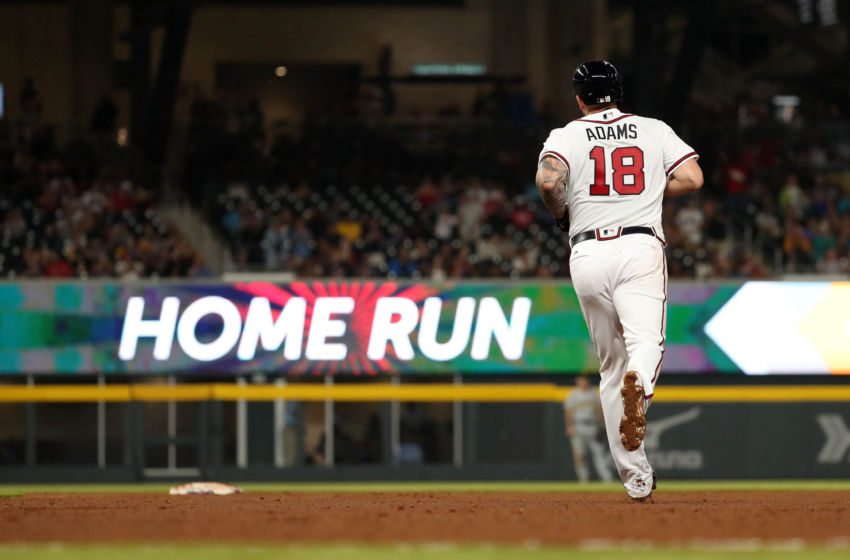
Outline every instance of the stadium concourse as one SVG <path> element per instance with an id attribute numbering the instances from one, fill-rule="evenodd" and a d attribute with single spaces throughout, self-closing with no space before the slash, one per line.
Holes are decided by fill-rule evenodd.
<path id="1" fill-rule="evenodd" d="M 518 122 L 502 114 L 398 117 L 374 126 L 363 119 L 307 119 L 301 128 L 267 135 L 260 112 L 229 133 L 223 117 L 211 121 L 206 110 L 191 120 L 182 154 L 182 193 L 166 193 L 195 206 L 219 233 L 240 271 L 288 271 L 303 277 L 388 277 L 393 278 L 568 277 L 569 245 L 538 200 L 532 180 L 537 151 L 553 120 L 544 113 Z M 850 270 L 850 118 L 832 105 L 819 114 L 800 114 L 790 122 L 777 121 L 762 103 L 742 102 L 734 107 L 694 109 L 684 134 L 699 151 L 707 179 L 701 196 L 666 202 L 665 217 L 670 277 L 760 279 L 791 273 L 847 274 Z M 197 277 L 211 274 L 200 252 L 176 225 L 163 219 L 158 207 L 166 197 L 159 174 L 146 169 L 131 147 L 118 147 L 100 135 L 60 143 L 48 123 L 4 124 L 2 163 L 0 274 L 6 277 Z"/>

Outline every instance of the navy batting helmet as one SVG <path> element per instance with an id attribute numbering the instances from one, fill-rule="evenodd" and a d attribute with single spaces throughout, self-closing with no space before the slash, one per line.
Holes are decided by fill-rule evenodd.
<path id="1" fill-rule="evenodd" d="M 573 87 L 576 94 L 586 105 L 596 105 L 621 101 L 623 93 L 621 81 L 619 73 L 615 67 L 607 61 L 599 60 L 591 60 L 581 64 L 576 68 L 573 78 Z"/>

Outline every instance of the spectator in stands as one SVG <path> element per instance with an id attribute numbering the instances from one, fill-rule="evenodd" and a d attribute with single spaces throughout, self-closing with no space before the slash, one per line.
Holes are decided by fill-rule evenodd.
<path id="1" fill-rule="evenodd" d="M 822 260 L 819 261 L 816 268 L 818 273 L 832 275 L 836 275 L 848 272 L 845 257 L 845 263 L 843 263 L 839 260 L 836 248 L 832 247 L 827 249 Z"/>
<path id="2" fill-rule="evenodd" d="M 0 241 L 0 273 L 7 277 L 94 277 L 111 276 L 124 278 L 189 276 L 208 273 L 198 252 L 179 230 L 161 220 L 155 210 L 155 194 L 132 180 L 124 160 L 129 154 L 110 146 L 96 146 L 77 137 L 66 152 L 53 147 L 47 151 L 31 151 L 24 138 L 16 147 L 11 169 L 6 170 L 4 187 L 0 194 L 0 222 L 3 226 Z M 87 174 L 74 164 L 79 153 L 91 154 L 98 176 L 90 183 L 85 182 Z M 33 92 L 25 94 L 25 101 L 32 106 L 38 103 Z"/>
<path id="3" fill-rule="evenodd" d="M 696 247 L 702 245 L 705 215 L 702 210 L 697 207 L 698 202 L 695 196 L 692 198 L 688 197 L 688 200 L 683 208 L 678 211 L 676 215 L 675 222 L 682 236 L 682 240 L 688 245 L 692 247 Z"/>
<path id="4" fill-rule="evenodd" d="M 358 276 L 445 279 L 479 277 L 568 277 L 569 244 L 538 205 L 527 202 L 523 170 L 532 167 L 540 138 L 502 117 L 498 95 L 483 97 L 479 109 L 487 118 L 464 123 L 455 116 L 422 116 L 413 126 L 377 127 L 365 122 L 334 121 L 314 112 L 300 130 L 288 128 L 266 142 L 261 107 L 250 100 L 228 106 L 197 91 L 193 99 L 183 168 L 186 190 L 202 210 L 207 199 L 209 216 L 241 269 L 288 270 L 302 276 Z M 748 98 L 737 108 L 698 108 L 689 136 L 699 138 L 708 185 L 701 200 L 668 201 L 664 208 L 670 277 L 752 278 L 789 272 L 846 271 L 850 252 L 850 117 L 834 106 L 825 117 L 806 115 L 788 123 L 771 121 L 757 101 Z M 80 137 L 61 149 L 52 130 L 41 122 L 41 102 L 31 80 L 21 93 L 32 120 L 10 139 L 13 147 L 0 157 L 0 179 L 6 187 L 0 194 L 0 266 L 4 275 L 68 275 L 145 277 L 201 274 L 209 272 L 189 240 L 157 216 L 157 195 L 127 163 L 128 150 L 111 152 Z M 441 129 L 441 117 L 452 125 Z"/>
<path id="5" fill-rule="evenodd" d="M 783 214 L 783 217 L 787 219 L 799 220 L 803 218 L 807 208 L 807 199 L 802 189 L 799 184 L 798 177 L 794 174 L 789 174 L 786 179 L 779 196 L 779 207 Z"/>
<path id="6" fill-rule="evenodd" d="M 796 222 L 789 222 L 783 242 L 783 248 L 785 255 L 788 270 L 792 272 L 810 272 L 814 263 L 814 253 L 811 240 L 813 233 L 806 229 L 804 225 Z"/>

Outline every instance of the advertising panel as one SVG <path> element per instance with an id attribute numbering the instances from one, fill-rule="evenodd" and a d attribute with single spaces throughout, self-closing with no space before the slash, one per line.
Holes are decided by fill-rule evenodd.
<path id="1" fill-rule="evenodd" d="M 660 479 L 771 478 L 801 479 L 806 478 L 843 478 L 847 477 L 850 454 L 850 408 L 846 402 L 787 403 L 701 403 L 653 404 L 648 413 L 648 428 L 645 443 L 647 455 Z M 771 437 L 765 434 L 781 434 L 781 438 Z"/>
<path id="2" fill-rule="evenodd" d="M 381 373 L 420 374 L 573 374 L 598 370 L 598 363 L 572 285 L 561 282 L 470 282 L 442 284 L 362 281 L 192 283 L 34 282 L 0 283 L 0 374 L 140 373 L 223 374 L 261 373 L 371 375 Z M 768 283 L 726 284 L 671 283 L 668 290 L 668 315 L 664 371 L 680 373 L 849 373 L 850 367 L 850 284 L 821 283 L 795 284 Z"/>
<path id="3" fill-rule="evenodd" d="M 749 375 L 814 373 L 819 374 L 837 373 L 850 374 L 850 282 L 749 282 L 742 286 L 706 324 L 705 331 L 712 339 L 735 363 L 740 370 Z"/>

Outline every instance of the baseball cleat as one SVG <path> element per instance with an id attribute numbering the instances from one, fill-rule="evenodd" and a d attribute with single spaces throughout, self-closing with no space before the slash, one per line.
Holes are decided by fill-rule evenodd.
<path id="1" fill-rule="evenodd" d="M 653 503 L 652 496 L 652 490 L 655 490 L 657 487 L 657 476 L 653 471 L 652 478 L 652 484 L 650 493 L 646 496 L 640 497 L 635 497 L 629 496 L 631 501 L 635 503 Z"/>
<path id="2" fill-rule="evenodd" d="M 634 451 L 639 448 L 644 438 L 646 425 L 646 421 L 644 409 L 644 391 L 636 371 L 628 371 L 623 378 L 623 386 L 620 391 L 624 407 L 624 413 L 621 420 L 619 429 L 621 442 L 627 451 Z"/>

